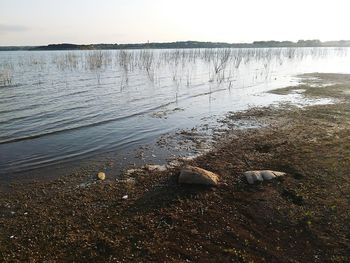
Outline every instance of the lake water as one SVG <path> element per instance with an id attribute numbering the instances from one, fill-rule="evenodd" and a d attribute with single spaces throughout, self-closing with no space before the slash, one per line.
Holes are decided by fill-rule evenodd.
<path id="1" fill-rule="evenodd" d="M 83 162 L 88 162 L 101 156 L 120 155 L 154 140 L 163 134 L 173 132 L 177 129 L 190 128 L 203 122 L 203 118 L 214 116 L 218 118 L 229 111 L 243 110 L 253 106 L 264 106 L 285 101 L 301 104 L 312 103 L 322 103 L 322 101 L 307 101 L 299 94 L 284 96 L 270 94 L 265 92 L 276 88 L 298 84 L 296 74 L 318 72 L 350 73 L 350 57 L 348 48 L 276 48 L 272 49 L 217 49 L 100 51 L 0 52 L 0 176 L 4 177 L 31 171 L 38 172 L 42 169 L 53 172 L 56 166 L 78 166 Z"/>

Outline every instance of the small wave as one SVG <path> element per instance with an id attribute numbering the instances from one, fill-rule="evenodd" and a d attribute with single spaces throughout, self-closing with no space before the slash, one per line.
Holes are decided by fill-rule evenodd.
<path id="1" fill-rule="evenodd" d="M 2 140 L 0 140 L 0 144 L 6 144 L 21 141 L 34 139 L 42 137 L 61 133 L 69 131 L 78 130 L 85 128 L 92 127 L 109 123 L 116 121 L 124 120 L 130 118 L 150 113 L 150 112 L 166 107 L 175 103 L 175 102 L 171 101 L 171 102 L 166 103 L 146 110 L 125 116 L 115 118 L 111 118 L 109 119 L 83 125 L 74 127 L 72 127 L 65 129 L 61 129 L 50 131 L 43 133 L 32 134 L 30 135 Z"/>
<path id="2" fill-rule="evenodd" d="M 15 88 L 23 86 L 23 84 L 9 84 L 3 85 L 5 84 L 0 84 L 0 89 L 11 88 Z"/>
<path id="3" fill-rule="evenodd" d="M 7 174 L 9 171 L 13 174 L 31 171 L 48 167 L 70 163 L 75 163 L 93 156 L 98 152 L 106 153 L 106 152 L 110 151 L 116 147 L 118 147 L 119 150 L 125 149 L 131 145 L 136 145 L 146 138 L 143 131 L 137 135 L 129 133 L 121 140 L 118 140 L 118 145 L 116 146 L 115 143 L 111 144 L 91 143 L 96 146 L 83 150 L 84 149 L 77 149 L 70 151 L 64 153 L 64 155 L 61 154 L 49 156 L 41 155 L 32 155 L 27 158 L 20 160 L 10 162 L 0 165 L 0 175 Z"/>

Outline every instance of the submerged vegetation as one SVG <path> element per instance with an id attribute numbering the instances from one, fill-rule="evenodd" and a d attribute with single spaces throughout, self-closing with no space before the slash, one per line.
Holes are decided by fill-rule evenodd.
<path id="1" fill-rule="evenodd" d="M 177 86 L 181 85 L 189 87 L 199 81 L 199 75 L 201 81 L 224 83 L 231 88 L 233 82 L 239 75 L 239 69 L 255 65 L 256 69 L 252 76 L 256 79 L 265 79 L 271 77 L 270 71 L 275 67 L 279 67 L 290 61 L 300 61 L 309 57 L 316 59 L 331 56 L 346 56 L 348 50 L 344 48 L 331 49 L 327 48 L 309 48 L 305 49 L 293 48 L 271 48 L 267 49 L 257 48 L 215 48 L 211 49 L 191 49 L 155 50 L 148 49 L 111 51 L 102 50 L 84 51 L 67 51 L 63 53 L 56 53 L 49 57 L 43 53 L 27 56 L 22 56 L 17 62 L 5 58 L 0 61 L 0 82 L 2 86 L 7 86 L 16 82 L 16 75 L 28 68 L 40 71 L 50 71 L 53 64 L 59 71 L 87 71 L 96 72 L 97 82 L 101 83 L 101 75 L 106 69 L 116 71 L 116 76 L 120 76 L 120 86 L 126 87 L 130 79 L 130 73 L 145 74 L 150 81 L 159 87 L 165 74 L 171 74 L 170 78 Z M 206 81 L 203 74 L 208 76 Z"/>
<path id="2" fill-rule="evenodd" d="M 3 86 L 7 86 L 11 85 L 12 81 L 12 72 L 10 70 L 6 69 L 2 70 L 0 70 L 0 87 Z"/>

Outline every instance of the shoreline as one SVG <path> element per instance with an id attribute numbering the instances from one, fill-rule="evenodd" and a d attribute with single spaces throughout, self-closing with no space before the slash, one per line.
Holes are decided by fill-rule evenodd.
<path id="1" fill-rule="evenodd" d="M 166 170 L 137 169 L 116 179 L 108 175 L 105 181 L 96 180 L 96 169 L 86 170 L 48 182 L 12 183 L 7 191 L 0 191 L 0 233 L 0 261 L 79 261 L 90 260 L 110 262 L 148 261 L 177 262 L 233 262 L 265 261 L 270 262 L 345 262 L 349 260 L 350 228 L 349 202 L 350 194 L 350 142 L 348 136 L 350 129 L 350 75 L 340 74 L 307 74 L 300 85 L 272 91 L 278 94 L 286 94 L 303 88 L 305 97 L 334 99 L 334 104 L 308 106 L 301 108 L 289 105 L 278 107 L 255 108 L 242 112 L 229 114 L 221 121 L 226 128 L 216 133 L 212 150 L 194 159 L 187 159 L 184 163 L 200 167 L 219 174 L 222 184 L 215 188 L 208 188 L 177 185 L 177 178 L 183 163 Z M 250 169 L 273 169 L 287 173 L 286 177 L 270 182 L 249 186 L 241 174 Z M 237 128 L 237 123 L 254 122 L 258 126 L 242 130 Z"/>

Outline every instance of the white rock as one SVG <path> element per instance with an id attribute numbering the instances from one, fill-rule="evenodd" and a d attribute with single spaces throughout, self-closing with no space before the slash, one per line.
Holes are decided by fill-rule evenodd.
<path id="1" fill-rule="evenodd" d="M 124 200 L 128 199 L 128 195 L 125 195 L 121 198 Z"/>
<path id="2" fill-rule="evenodd" d="M 256 181 L 258 181 L 262 182 L 264 180 L 261 173 L 257 172 L 259 173 L 255 173 L 253 176 L 253 179 L 254 177 Z"/>
<path id="3" fill-rule="evenodd" d="M 254 182 L 260 180 L 258 181 L 263 181 L 263 180 L 260 174 L 258 173 L 260 172 L 254 171 L 248 171 L 244 173 L 245 176 L 249 184 L 253 184 Z"/>
<path id="4" fill-rule="evenodd" d="M 275 178 L 276 177 L 274 173 L 273 172 L 269 170 L 264 170 L 266 171 L 262 171 L 260 172 L 264 180 L 271 180 Z"/>
<path id="5" fill-rule="evenodd" d="M 285 174 L 286 173 L 276 171 L 268 170 L 256 170 L 254 171 L 248 171 L 244 173 L 244 175 L 246 178 L 249 184 L 253 184 L 258 181 L 261 182 L 265 180 L 266 181 L 268 181 L 276 178 L 277 177 L 284 176 Z"/>
<path id="6" fill-rule="evenodd" d="M 188 165 L 182 169 L 178 179 L 179 184 L 192 184 L 201 185 L 214 186 L 218 185 L 219 177 L 217 174 L 211 172 L 201 168 Z"/>
<path id="7" fill-rule="evenodd" d="M 285 176 L 286 174 L 287 173 L 275 171 L 271 171 L 276 177 Z"/>
<path id="8" fill-rule="evenodd" d="M 248 171 L 244 173 L 244 177 L 245 176 L 247 181 L 249 184 L 253 184 L 255 180 L 254 180 L 253 176 L 253 172 L 252 171 Z"/>

